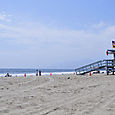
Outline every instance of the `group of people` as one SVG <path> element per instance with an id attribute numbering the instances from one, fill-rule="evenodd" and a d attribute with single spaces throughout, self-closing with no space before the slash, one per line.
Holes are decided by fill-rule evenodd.
<path id="1" fill-rule="evenodd" d="M 39 70 L 36 70 L 36 76 L 38 76 L 38 72 L 40 77 L 41 75 L 41 70 L 37 71 Z"/>
<path id="2" fill-rule="evenodd" d="M 12 75 L 11 76 L 8 72 L 5 76 L 6 77 L 11 77 Z"/>

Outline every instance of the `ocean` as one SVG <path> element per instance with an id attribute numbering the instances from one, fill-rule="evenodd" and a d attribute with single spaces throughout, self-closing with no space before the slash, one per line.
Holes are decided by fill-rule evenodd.
<path id="1" fill-rule="evenodd" d="M 37 69 L 4 69 L 0 69 L 0 77 L 3 76 L 4 76 L 8 73 L 13 76 L 24 76 L 25 73 L 27 76 L 31 76 L 36 75 L 37 71 L 36 71 Z M 41 71 L 41 75 L 50 75 L 50 72 L 52 75 L 61 74 L 74 74 L 75 70 L 73 69 L 39 69 L 37 70 L 40 71 Z"/>

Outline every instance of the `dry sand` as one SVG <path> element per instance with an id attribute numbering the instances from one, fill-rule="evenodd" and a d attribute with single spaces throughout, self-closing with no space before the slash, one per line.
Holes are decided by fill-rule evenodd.
<path id="1" fill-rule="evenodd" d="M 92 75 L 90 78 L 88 75 L 84 76 L 68 75 L 44 76 L 38 77 L 6 77 L 8 78 L 2 77 L 0 79 L 0 115 L 115 115 L 115 76 L 113 75 L 106 76 L 106 75 L 99 74 L 97 75 Z"/>

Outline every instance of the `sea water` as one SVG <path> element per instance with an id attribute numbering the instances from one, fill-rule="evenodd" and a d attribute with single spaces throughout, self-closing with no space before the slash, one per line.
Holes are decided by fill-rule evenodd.
<path id="1" fill-rule="evenodd" d="M 51 75 L 62 74 L 74 74 L 75 72 L 75 70 L 73 69 L 0 69 L 0 77 L 4 76 L 8 73 L 13 76 L 24 76 L 25 73 L 27 76 L 35 76 L 37 72 L 38 71 L 36 70 L 41 71 L 41 75 L 50 75 L 51 72 L 53 74 Z"/>

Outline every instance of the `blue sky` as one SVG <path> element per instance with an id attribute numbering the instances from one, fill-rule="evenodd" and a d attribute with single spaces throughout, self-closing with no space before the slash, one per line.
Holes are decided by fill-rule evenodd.
<path id="1" fill-rule="evenodd" d="M 115 12 L 114 14 L 115 8 L 115 0 L 0 0 L 0 68 L 75 68 L 96 61 L 109 58 L 113 58 L 110 56 L 106 56 L 105 53 L 106 49 L 112 48 L 111 41 L 115 39 Z"/>

